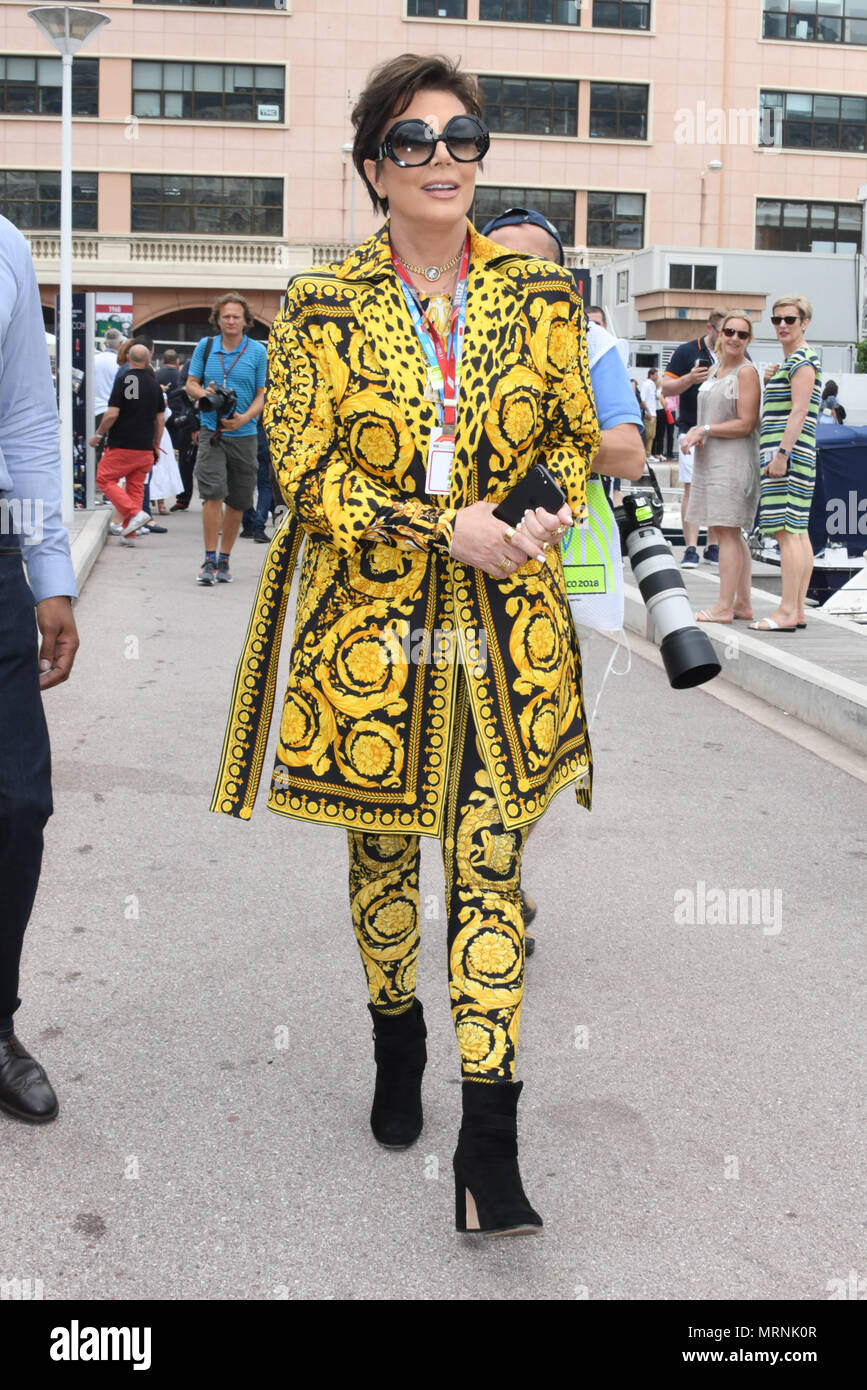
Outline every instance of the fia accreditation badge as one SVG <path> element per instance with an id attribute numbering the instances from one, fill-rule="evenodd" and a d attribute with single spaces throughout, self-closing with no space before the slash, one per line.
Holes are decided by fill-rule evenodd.
<path id="1" fill-rule="evenodd" d="M 442 427 L 432 429 L 427 460 L 426 483 L 426 492 L 431 495 L 439 494 L 444 495 L 450 493 L 455 444 L 454 435 L 446 432 Z"/>

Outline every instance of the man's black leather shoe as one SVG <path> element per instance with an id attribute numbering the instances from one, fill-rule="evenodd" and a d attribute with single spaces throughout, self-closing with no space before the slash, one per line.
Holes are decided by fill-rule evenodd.
<path id="1" fill-rule="evenodd" d="M 43 1123 L 53 1120 L 57 1116 L 59 1108 L 56 1095 L 43 1068 L 26 1050 L 14 1034 L 9 1039 L 0 1040 L 0 1109 L 20 1119 L 33 1123 Z"/>

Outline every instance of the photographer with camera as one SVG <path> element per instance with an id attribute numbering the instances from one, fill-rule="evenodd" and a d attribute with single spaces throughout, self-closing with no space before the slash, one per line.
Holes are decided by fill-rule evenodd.
<path id="1" fill-rule="evenodd" d="M 192 356 L 186 386 L 188 396 L 199 403 L 200 426 L 195 475 L 203 505 L 204 561 L 196 580 L 204 585 L 232 582 L 228 561 L 246 509 L 253 504 L 257 472 L 257 419 L 263 408 L 267 358 L 264 344 L 248 337 L 245 330 L 253 325 L 253 316 L 244 297 L 232 291 L 216 300 L 209 318 L 217 336 L 201 339 Z"/>

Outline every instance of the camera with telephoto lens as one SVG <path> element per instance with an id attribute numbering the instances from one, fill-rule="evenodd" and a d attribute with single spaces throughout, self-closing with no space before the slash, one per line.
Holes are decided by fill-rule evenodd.
<path id="1" fill-rule="evenodd" d="M 223 419 L 235 414 L 237 407 L 237 394 L 232 388 L 215 387 L 213 391 L 207 393 L 199 398 L 199 408 L 208 410 L 215 413 L 217 417 L 218 426 Z"/>
<path id="2" fill-rule="evenodd" d="M 660 651 L 671 686 L 676 689 L 686 689 L 705 683 L 720 673 L 721 667 L 708 636 L 696 625 L 692 606 L 671 549 L 661 529 L 663 501 L 653 470 L 649 469 L 655 492 L 639 488 L 623 495 L 622 504 L 614 509 L 623 549 L 628 554 L 633 572 L 649 615 L 653 618 L 660 641 Z"/>

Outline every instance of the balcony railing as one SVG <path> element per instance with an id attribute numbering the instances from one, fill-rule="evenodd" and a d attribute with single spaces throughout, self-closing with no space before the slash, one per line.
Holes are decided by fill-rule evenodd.
<path id="1" fill-rule="evenodd" d="M 183 236 L 142 234 L 90 234 L 72 235 L 73 278 L 80 283 L 88 283 L 105 271 L 115 275 L 127 272 L 132 284 L 162 276 L 175 280 L 182 275 L 194 281 L 231 269 L 239 286 L 249 276 L 257 275 L 263 289 L 273 277 L 273 287 L 284 287 L 287 275 L 314 265 L 343 260 L 352 248 L 347 243 L 314 243 L 292 244 L 276 239 Z M 57 233 L 26 232 L 37 273 L 43 281 L 59 273 L 60 239 Z"/>

